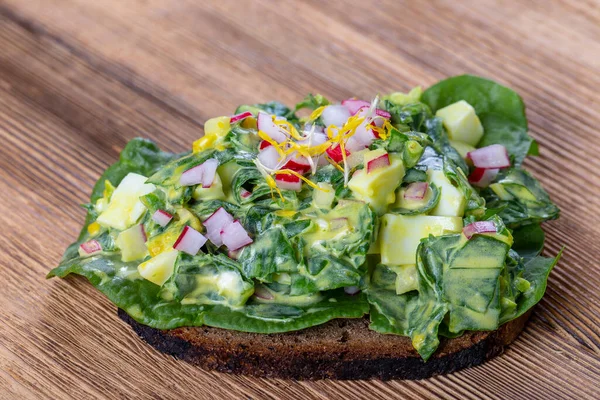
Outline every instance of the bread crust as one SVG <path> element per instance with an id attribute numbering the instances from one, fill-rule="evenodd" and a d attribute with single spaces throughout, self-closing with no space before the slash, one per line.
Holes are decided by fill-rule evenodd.
<path id="1" fill-rule="evenodd" d="M 523 329 L 529 317 L 529 312 L 491 332 L 467 332 L 463 336 L 452 339 L 442 338 L 439 348 L 429 361 L 424 363 L 412 346 L 409 338 L 393 335 L 381 334 L 368 329 L 368 318 L 332 320 L 322 325 L 294 332 L 275 334 L 261 334 L 240 332 L 208 327 L 189 327 L 163 331 L 139 324 L 119 308 L 119 317 L 131 326 L 142 339 L 160 351 L 186 361 L 203 369 L 261 377 L 305 380 L 324 379 L 423 379 L 436 375 L 449 373 L 479 364 L 502 353 L 505 346 L 512 342 Z"/>

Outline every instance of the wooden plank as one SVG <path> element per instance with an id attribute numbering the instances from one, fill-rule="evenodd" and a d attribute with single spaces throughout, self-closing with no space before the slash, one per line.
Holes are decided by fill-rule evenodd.
<path id="1" fill-rule="evenodd" d="M 7 0 L 0 7 L 0 183 L 0 222 L 7 234 L 0 238 L 0 271 L 7 285 L 0 294 L 0 392 L 14 398 L 184 397 L 215 398 L 519 398 L 600 397 L 596 383 L 600 374 L 600 299 L 598 293 L 599 220 L 596 195 L 600 187 L 598 81 L 600 14 L 594 4 L 574 1 L 532 2 L 487 1 L 406 3 L 378 2 L 376 6 L 358 1 L 343 9 L 335 2 L 283 2 L 276 7 L 264 0 L 240 7 L 238 1 L 143 1 Z M 298 382 L 256 379 L 205 372 L 152 351 L 116 318 L 114 306 L 81 279 L 46 282 L 43 277 L 75 235 L 84 215 L 77 205 L 86 201 L 93 182 L 128 139 L 141 135 L 157 140 L 166 150 L 183 151 L 201 132 L 202 123 L 211 116 L 231 113 L 237 104 L 277 98 L 292 104 L 310 90 L 335 98 L 406 89 L 464 71 L 489 76 L 516 88 L 526 100 L 533 135 L 540 143 L 543 155 L 527 163 L 563 210 L 562 219 L 547 225 L 548 255 L 566 244 L 567 252 L 550 279 L 548 292 L 524 334 L 503 356 L 480 367 L 419 382 Z M 24 221 L 36 229 L 23 231 Z"/>

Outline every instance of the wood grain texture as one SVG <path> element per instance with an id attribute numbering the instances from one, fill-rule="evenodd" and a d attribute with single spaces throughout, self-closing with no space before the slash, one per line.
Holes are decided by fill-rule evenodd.
<path id="1" fill-rule="evenodd" d="M 1 0 L 0 5 L 0 227 L 0 277 L 0 398 L 52 399 L 57 398 L 271 398 L 275 399 L 382 398 L 599 398 L 600 358 L 600 217 L 598 212 L 600 188 L 600 73 L 600 4 L 594 0 L 452 1 L 409 2 L 391 1 L 362 2 L 282 1 L 54 0 Z M 563 210 L 561 220 L 546 224 L 548 255 L 567 245 L 563 259 L 550 277 L 548 290 L 524 333 L 502 356 L 479 367 L 423 381 L 301 382 L 257 379 L 207 372 L 160 354 L 144 344 L 117 316 L 115 307 L 81 278 L 45 281 L 45 273 L 57 263 L 65 247 L 75 238 L 85 212 L 77 206 L 86 201 L 95 180 L 128 140 L 138 135 L 156 140 L 165 150 L 182 151 L 202 133 L 202 123 L 212 116 L 231 113 L 236 104 L 276 99 L 293 104 L 309 91 L 339 99 L 428 85 L 444 77 L 466 72 L 490 77 L 518 90 L 528 106 L 531 133 L 539 142 L 543 155 L 526 162 Z"/>

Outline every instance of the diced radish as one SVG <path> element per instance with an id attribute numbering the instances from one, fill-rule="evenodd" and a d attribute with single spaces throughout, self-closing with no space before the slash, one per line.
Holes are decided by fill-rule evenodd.
<path id="1" fill-rule="evenodd" d="M 304 174 L 310 170 L 311 166 L 307 158 L 303 156 L 296 154 L 291 155 L 286 162 L 282 167 L 282 169 L 290 169 L 299 173 Z"/>
<path id="2" fill-rule="evenodd" d="M 83 257 L 88 257 L 96 254 L 102 252 L 102 247 L 100 243 L 96 240 L 90 240 L 80 245 L 78 251 L 80 256 Z"/>
<path id="3" fill-rule="evenodd" d="M 273 294 L 267 290 L 264 286 L 257 284 L 256 283 L 254 290 L 254 296 L 260 299 L 267 300 L 273 300 L 274 298 Z"/>
<path id="4" fill-rule="evenodd" d="M 343 126 L 351 115 L 347 107 L 340 105 L 330 105 L 326 106 L 321 115 L 321 118 L 325 126 L 331 126 L 329 125 L 339 126 Z"/>
<path id="5" fill-rule="evenodd" d="M 202 246 L 207 242 L 207 238 L 203 235 L 194 229 L 186 225 L 179 237 L 176 241 L 173 247 L 175 249 L 186 253 L 190 255 L 195 256 L 199 251 Z"/>
<path id="6" fill-rule="evenodd" d="M 213 244 L 217 246 L 222 246 L 223 242 L 221 238 L 221 232 L 225 226 L 233 222 L 233 218 L 223 207 L 219 207 L 208 219 L 206 219 L 203 223 L 207 231 L 206 235 Z"/>
<path id="7" fill-rule="evenodd" d="M 348 139 L 348 147 L 353 146 L 352 142 L 356 142 L 356 146 L 361 150 L 370 146 L 372 142 L 376 139 L 376 135 L 372 129 L 367 128 L 368 123 L 366 121 L 357 127 L 354 135 Z"/>
<path id="8" fill-rule="evenodd" d="M 346 287 L 344 288 L 344 292 L 349 295 L 355 295 L 360 292 L 360 289 L 358 287 L 354 286 L 349 286 L 351 287 Z"/>
<path id="9" fill-rule="evenodd" d="M 342 151 L 341 150 L 341 146 L 338 145 L 334 147 L 329 147 L 326 151 L 326 153 L 334 162 L 339 163 L 343 161 Z M 344 149 L 347 158 L 350 154 L 349 150 L 348 149 Z"/>
<path id="10" fill-rule="evenodd" d="M 326 134 L 321 132 L 315 132 L 310 136 L 297 142 L 298 144 L 313 147 L 323 144 L 328 140 L 328 138 Z"/>
<path id="11" fill-rule="evenodd" d="M 283 142 L 287 139 L 286 134 L 282 132 L 277 124 L 275 124 L 270 115 L 263 112 L 259 112 L 257 119 L 257 128 L 266 134 L 272 139 L 279 143 Z"/>
<path id="12" fill-rule="evenodd" d="M 243 247 L 252 243 L 253 241 L 248 234 L 239 221 L 234 221 L 223 228 L 221 232 L 221 236 L 223 243 L 230 251 L 235 251 Z"/>
<path id="13" fill-rule="evenodd" d="M 493 169 L 510 167 L 510 161 L 508 153 L 505 147 L 499 144 L 495 144 L 489 146 L 483 147 L 467 153 L 467 159 L 471 159 L 476 168 Z"/>
<path id="14" fill-rule="evenodd" d="M 279 157 L 280 157 L 278 152 L 274 146 L 269 146 L 260 151 L 258 155 L 258 161 L 266 167 L 270 169 L 274 169 L 278 166 L 279 162 Z"/>
<path id="15" fill-rule="evenodd" d="M 406 188 L 404 195 L 404 199 L 417 200 L 422 200 L 425 196 L 429 186 L 428 182 L 414 182 L 409 184 Z"/>
<path id="16" fill-rule="evenodd" d="M 380 109 L 376 109 L 375 112 L 377 116 L 382 117 L 386 119 L 390 119 L 391 118 L 391 114 L 388 111 Z"/>
<path id="17" fill-rule="evenodd" d="M 348 228 L 349 224 L 348 223 L 348 218 L 343 217 L 341 218 L 336 218 L 330 221 L 330 228 L 332 231 L 339 230 L 344 228 Z"/>
<path id="18" fill-rule="evenodd" d="M 369 107 L 370 103 L 366 101 L 353 99 L 349 99 L 342 101 L 342 105 L 349 109 L 350 114 L 355 115 L 358 111 L 361 108 L 366 106 Z"/>
<path id="19" fill-rule="evenodd" d="M 163 210 L 158 209 L 154 214 L 153 213 L 152 220 L 162 227 L 164 227 L 172 220 L 173 216 L 169 213 Z"/>
<path id="20" fill-rule="evenodd" d="M 241 188 L 240 192 L 240 196 L 243 198 L 247 198 L 251 196 L 252 194 L 253 193 L 243 188 Z"/>
<path id="21" fill-rule="evenodd" d="M 281 189 L 285 190 L 300 191 L 302 187 L 302 182 L 300 178 L 292 174 L 278 173 L 275 177 L 276 185 Z"/>
<path id="22" fill-rule="evenodd" d="M 310 135 L 311 132 L 316 133 L 323 133 L 324 131 L 324 127 L 319 125 L 313 125 L 308 123 L 306 124 L 305 125 L 303 131 L 305 136 Z"/>
<path id="23" fill-rule="evenodd" d="M 367 163 L 367 173 L 370 173 L 375 170 L 380 168 L 390 166 L 389 155 L 386 153 L 372 160 Z"/>
<path id="24" fill-rule="evenodd" d="M 181 186 L 191 186 L 199 184 L 202 184 L 202 187 L 206 188 L 211 186 L 214 180 L 217 168 L 219 165 L 218 159 L 212 158 L 207 160 L 202 164 L 192 168 L 186 171 L 181 175 L 180 182 Z"/>
<path id="25" fill-rule="evenodd" d="M 466 239 L 471 239 L 473 235 L 477 234 L 488 233 L 495 233 L 497 232 L 495 224 L 491 221 L 479 221 L 471 223 L 463 228 L 463 234 L 468 238 Z"/>
<path id="26" fill-rule="evenodd" d="M 261 141 L 259 146 L 259 150 L 262 150 L 272 145 L 271 143 L 265 140 Z"/>
<path id="27" fill-rule="evenodd" d="M 230 117 L 230 124 L 232 124 L 241 121 L 246 118 L 251 117 L 253 114 L 251 112 L 247 111 L 239 114 L 234 115 Z"/>
<path id="28" fill-rule="evenodd" d="M 482 188 L 489 186 L 489 184 L 493 182 L 499 172 L 499 169 L 491 169 L 475 168 L 473 172 L 469 175 L 469 182 L 473 185 Z"/>

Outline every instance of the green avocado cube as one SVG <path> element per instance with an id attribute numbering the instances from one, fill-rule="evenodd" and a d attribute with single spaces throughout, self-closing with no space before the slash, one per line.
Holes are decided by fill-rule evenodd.
<path id="1" fill-rule="evenodd" d="M 450 140 L 459 141 L 474 146 L 480 141 L 484 133 L 482 124 L 473 107 L 467 102 L 462 100 L 440 109 L 436 112 L 436 116 L 442 119 L 443 124 L 447 131 Z"/>

